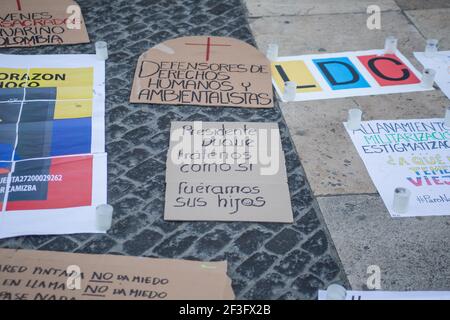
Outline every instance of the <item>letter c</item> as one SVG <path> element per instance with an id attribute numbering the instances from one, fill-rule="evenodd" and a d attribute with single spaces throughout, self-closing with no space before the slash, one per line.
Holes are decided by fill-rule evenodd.
<path id="1" fill-rule="evenodd" d="M 391 62 L 396 65 L 401 65 L 403 64 L 399 61 L 395 59 L 388 57 L 376 57 L 369 60 L 368 63 L 369 68 L 379 77 L 386 80 L 393 81 L 402 81 L 407 79 L 410 77 L 410 73 L 408 69 L 406 68 L 401 69 L 402 73 L 403 73 L 401 77 L 394 78 L 392 77 L 387 76 L 380 71 L 376 66 L 375 63 L 379 60 L 386 60 Z"/>

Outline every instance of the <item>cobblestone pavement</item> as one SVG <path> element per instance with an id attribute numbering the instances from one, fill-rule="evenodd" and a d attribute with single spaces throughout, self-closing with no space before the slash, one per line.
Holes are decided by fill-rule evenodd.
<path id="1" fill-rule="evenodd" d="M 33 54 L 93 53 L 95 40 L 105 40 L 109 42 L 110 58 L 107 62 L 106 134 L 109 178 L 108 193 L 110 203 L 115 207 L 113 226 L 107 235 L 33 236 L 1 240 L 0 247 L 20 248 L 89 253 L 110 253 L 127 255 L 202 260 L 227 260 L 236 296 L 240 299 L 315 299 L 318 288 L 324 288 L 332 282 L 346 283 L 336 254 L 308 185 L 279 107 L 268 110 L 160 105 L 133 105 L 128 102 L 135 66 L 140 53 L 164 40 L 181 36 L 196 35 L 230 36 L 254 44 L 241 0 L 222 1 L 212 0 L 143 0 L 139 1 L 119 0 L 79 0 L 92 42 L 85 45 L 0 50 L 1 53 Z M 278 122 L 281 130 L 295 221 L 292 225 L 269 223 L 168 222 L 163 220 L 165 162 L 169 139 L 169 128 L 171 120 L 236 121 L 265 121 Z"/>

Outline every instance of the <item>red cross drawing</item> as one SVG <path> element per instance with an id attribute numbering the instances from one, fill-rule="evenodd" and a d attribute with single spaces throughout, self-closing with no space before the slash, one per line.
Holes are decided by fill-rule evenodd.
<path id="1" fill-rule="evenodd" d="M 185 45 L 193 45 L 202 46 L 206 46 L 206 61 L 209 61 L 211 48 L 213 46 L 230 46 L 232 45 L 222 44 L 212 44 L 211 42 L 211 38 L 209 37 L 207 38 L 207 42 L 206 44 L 194 43 L 185 43 Z"/>
<path id="2" fill-rule="evenodd" d="M 20 0 L 16 0 L 18 10 L 21 11 L 22 10 L 21 1 Z"/>

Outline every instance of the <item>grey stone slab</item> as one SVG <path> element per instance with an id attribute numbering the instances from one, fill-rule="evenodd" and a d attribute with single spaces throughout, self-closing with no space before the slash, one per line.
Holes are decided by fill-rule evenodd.
<path id="1" fill-rule="evenodd" d="M 396 36 L 399 40 L 398 46 L 400 50 L 417 68 L 421 65 L 413 57 L 413 51 L 422 51 L 424 47 L 424 38 L 400 11 L 391 11 L 382 13 L 381 20 L 381 30 L 370 30 L 366 27 L 367 13 L 329 15 L 297 16 L 269 17 L 250 19 L 251 28 L 258 46 L 261 50 L 265 51 L 269 43 L 273 42 L 278 43 L 280 56 L 320 53 L 328 53 L 359 50 L 380 49 L 384 47 L 385 38 L 390 35 Z"/>
<path id="2" fill-rule="evenodd" d="M 449 8 L 450 6 L 450 2 L 447 0 L 395 0 L 397 4 L 401 9 L 405 10 L 426 9 L 445 8 Z"/>
<path id="3" fill-rule="evenodd" d="M 394 0 L 380 0 L 376 1 L 370 0 L 341 0 L 337 1 L 333 0 L 323 0 L 319 1 L 315 0 L 281 0 L 277 1 L 269 0 L 244 0 L 249 13 L 249 17 L 297 15 L 337 14 L 340 13 L 357 13 L 366 12 L 369 5 L 378 5 L 382 11 L 395 10 L 400 10 Z"/>
<path id="4" fill-rule="evenodd" d="M 353 99 L 341 99 L 337 100 L 327 100 L 304 102 L 282 103 L 282 110 L 308 180 L 315 195 L 320 195 L 354 193 L 372 193 L 376 191 L 360 158 L 343 128 L 342 123 L 346 116 L 346 110 L 357 107 Z"/>
<path id="5" fill-rule="evenodd" d="M 372 265 L 378 265 L 381 270 L 381 282 L 382 290 L 450 290 L 450 254 L 448 245 L 450 241 L 450 216 L 394 219 L 390 217 L 380 197 L 368 195 L 359 196 L 339 196 L 318 198 L 319 204 L 330 233 L 348 278 L 353 289 L 365 289 L 368 275 L 367 268 Z"/>
<path id="6" fill-rule="evenodd" d="M 376 193 L 376 189 L 372 182 L 364 165 L 342 123 L 347 119 L 348 110 L 357 107 L 363 111 L 363 120 L 424 118 L 443 117 L 445 107 L 448 103 L 447 99 L 439 90 L 434 91 L 384 95 L 300 102 L 282 103 L 281 107 L 295 145 L 314 195 L 326 195 Z"/>
<path id="7" fill-rule="evenodd" d="M 439 39 L 440 50 L 450 50 L 450 1 L 447 1 L 449 8 L 445 9 L 419 10 L 407 11 L 405 12 L 424 37 L 428 38 L 432 38 Z M 424 50 L 423 47 L 419 52 Z"/>

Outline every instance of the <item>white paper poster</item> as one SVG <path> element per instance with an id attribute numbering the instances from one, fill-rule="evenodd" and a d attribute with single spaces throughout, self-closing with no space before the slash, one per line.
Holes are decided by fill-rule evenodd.
<path id="1" fill-rule="evenodd" d="M 415 119 L 411 120 L 378 120 L 361 122 L 360 129 L 353 131 L 348 129 L 346 122 L 344 124 L 376 187 L 392 217 L 430 216 L 437 215 L 450 215 L 450 128 L 445 127 L 442 119 Z M 409 205 L 406 213 L 399 214 L 393 210 L 394 190 L 398 187 L 405 188 L 411 192 Z"/>
<path id="2" fill-rule="evenodd" d="M 281 145 L 278 125 L 274 123 L 212 122 L 172 122 L 170 147 L 167 158 L 165 220 L 257 221 L 264 222 L 292 222 L 293 220 L 284 156 Z"/>
<path id="3" fill-rule="evenodd" d="M 430 56 L 422 52 L 415 52 L 414 54 L 418 61 L 426 68 L 432 69 L 436 71 L 435 81 L 444 94 L 450 99 L 450 51 L 441 51 L 437 53 Z"/>
<path id="4" fill-rule="evenodd" d="M 294 81 L 297 85 L 295 101 L 302 101 L 382 94 L 434 90 L 421 87 L 421 75 L 407 59 L 398 51 L 394 54 L 384 54 L 384 50 L 369 50 L 324 54 L 314 54 L 284 57 L 279 57 L 276 62 L 272 62 L 272 71 L 273 83 L 279 96 L 283 101 L 284 84 L 288 81 Z"/>
<path id="5" fill-rule="evenodd" d="M 106 203 L 106 179 L 107 163 L 104 151 L 105 139 L 104 116 L 105 80 L 105 64 L 93 55 L 46 55 L 26 56 L 0 55 L 0 238 L 36 234 L 57 234 L 87 232 L 96 232 L 95 223 L 95 206 Z"/>
<path id="6" fill-rule="evenodd" d="M 450 291 L 384 291 L 352 291 L 348 290 L 350 291 L 346 291 L 346 295 L 345 300 L 450 300 Z M 319 290 L 318 296 L 318 300 L 327 300 L 327 292 L 324 290 Z"/>

